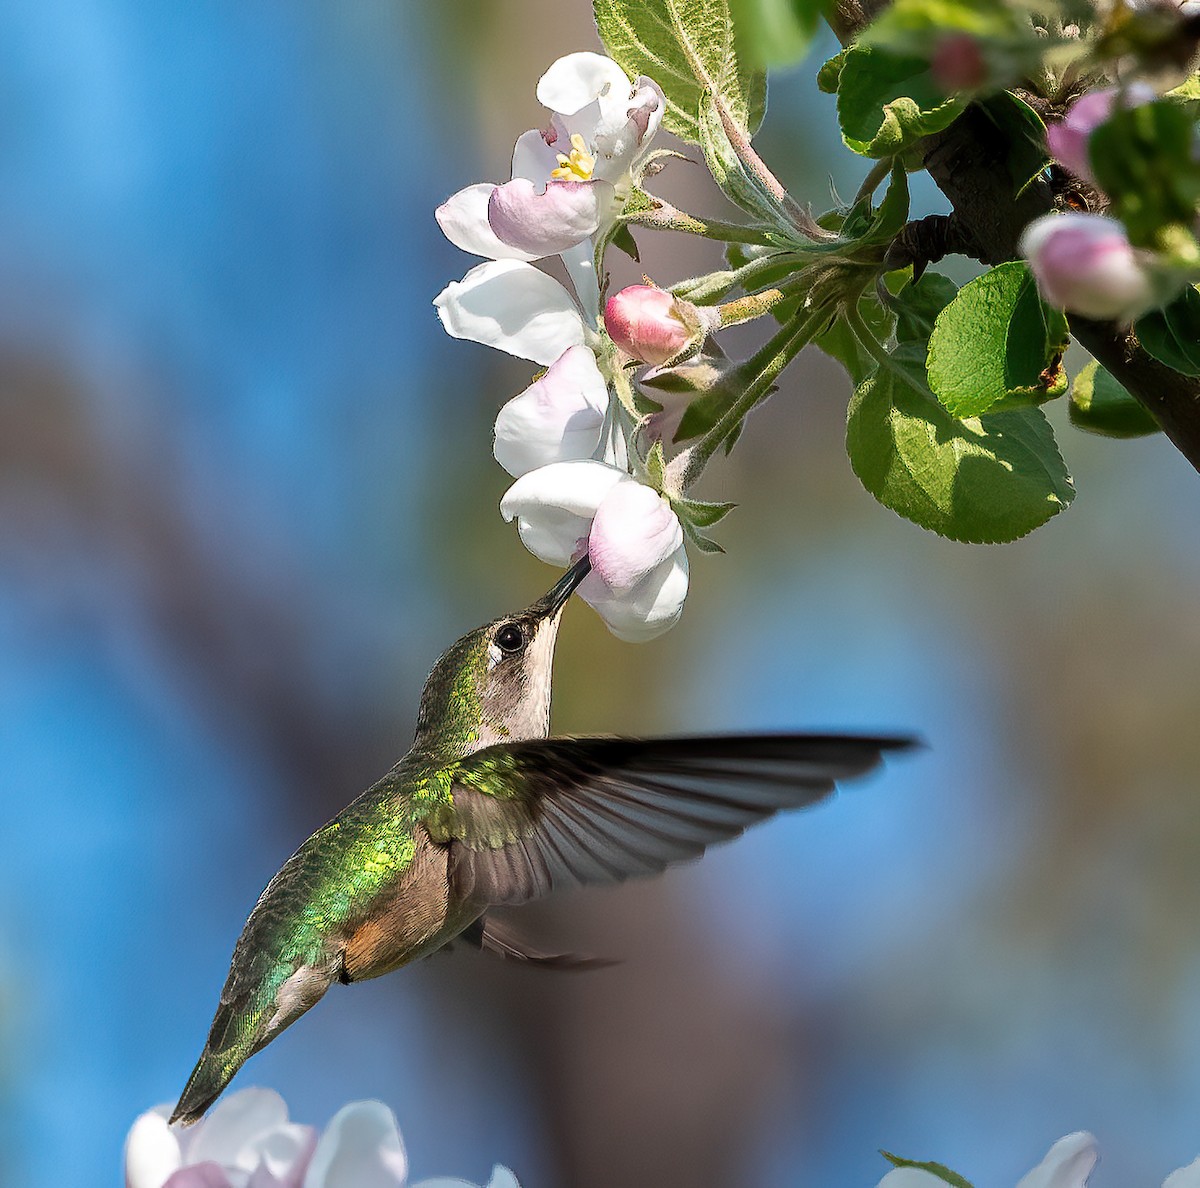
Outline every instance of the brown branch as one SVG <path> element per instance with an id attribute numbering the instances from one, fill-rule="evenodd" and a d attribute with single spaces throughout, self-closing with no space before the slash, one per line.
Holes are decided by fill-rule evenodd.
<path id="1" fill-rule="evenodd" d="M 1014 199 L 1008 184 L 1008 145 L 1001 130 L 977 105 L 970 106 L 950 127 L 926 140 L 925 167 L 951 203 L 958 230 L 969 227 L 975 250 L 962 253 L 992 265 L 1019 258 L 1017 247 L 1021 233 L 1031 220 L 1056 208 L 1056 193 L 1048 182 L 1039 178 Z M 1071 315 L 1069 322 L 1073 335 L 1153 416 L 1165 433 L 1196 470 L 1200 472 L 1200 378 L 1184 376 L 1156 361 L 1140 345 L 1132 332 L 1113 323 L 1097 322 Z M 838 4 L 836 20 L 830 20 L 841 41 L 848 42 L 864 26 L 866 4 Z"/>

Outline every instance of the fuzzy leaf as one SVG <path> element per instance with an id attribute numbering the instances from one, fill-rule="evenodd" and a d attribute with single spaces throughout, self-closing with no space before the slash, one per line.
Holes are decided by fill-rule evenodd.
<path id="1" fill-rule="evenodd" d="M 853 469 L 866 489 L 880 502 L 915 523 L 954 540 L 977 543 L 1009 542 L 1024 536 L 1069 505 L 1075 493 L 1048 422 L 1040 411 L 1033 408 L 957 420 L 927 391 L 921 347 L 904 344 L 892 354 L 890 367 L 882 367 L 857 388 L 848 410 L 847 449 Z"/>
<path id="2" fill-rule="evenodd" d="M 668 99 L 664 125 L 686 142 L 698 143 L 701 102 L 707 90 L 720 96 L 738 124 L 754 132 L 761 122 L 766 102 L 766 77 L 762 71 L 749 69 L 739 63 L 728 0 L 593 0 L 593 9 L 599 33 L 609 55 L 632 77 L 647 75 L 658 83 Z"/>
<path id="3" fill-rule="evenodd" d="M 795 233 L 790 219 L 774 196 L 748 171 L 731 144 L 710 93 L 706 93 L 702 101 L 698 126 L 698 140 L 713 178 L 729 200 L 756 219 L 784 230 L 790 234 Z"/>
<path id="4" fill-rule="evenodd" d="M 1068 409 L 1071 422 L 1079 428 L 1100 435 L 1121 438 L 1132 438 L 1150 435 L 1160 431 L 1160 427 L 1148 411 L 1105 369 L 1093 360 L 1080 371 L 1073 382 Z"/>
<path id="5" fill-rule="evenodd" d="M 673 501 L 672 506 L 681 520 L 685 519 L 699 528 L 711 527 L 722 519 L 738 505 L 731 502 L 710 502 L 681 498 Z"/>
<path id="6" fill-rule="evenodd" d="M 959 417 L 976 416 L 999 407 L 1041 403 L 1065 392 L 1066 378 L 1061 361 L 1068 339 L 1065 317 L 1042 302 L 1032 275 L 1024 262 L 1004 263 L 966 284 L 937 317 L 928 347 L 928 381 L 931 389 L 950 412 Z"/>
<path id="7" fill-rule="evenodd" d="M 931 77 L 928 61 L 920 56 L 897 55 L 869 46 L 855 45 L 849 50 L 842 64 L 838 80 L 838 116 L 844 141 L 854 152 L 875 158 L 897 155 L 912 147 L 924 137 L 947 127 L 963 109 L 959 99 L 946 96 Z"/>

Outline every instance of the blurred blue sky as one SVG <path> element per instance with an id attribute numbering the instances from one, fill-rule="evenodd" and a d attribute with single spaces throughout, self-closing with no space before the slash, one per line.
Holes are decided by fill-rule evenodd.
<path id="1" fill-rule="evenodd" d="M 440 334 L 429 299 L 472 263 L 437 237 L 431 210 L 450 191 L 501 167 L 508 146 L 475 143 L 480 129 L 503 123 L 510 141 L 533 119 L 536 70 L 587 41 L 586 10 L 511 0 L 478 9 L 378 2 L 176 5 L 54 0 L 0 9 L 0 779 L 8 809 L 0 866 L 0 1184 L 23 1188 L 114 1183 L 125 1131 L 138 1112 L 177 1093 L 200 1047 L 243 917 L 284 856 L 406 747 L 423 672 L 456 633 L 538 591 L 550 572 L 526 559 L 493 508 L 504 481 L 487 456 L 490 412 L 525 378 Z M 810 814 L 777 821 L 658 885 L 591 897 L 589 914 L 628 921 L 627 965 L 597 990 L 485 980 L 481 966 L 455 958 L 334 994 L 238 1079 L 278 1087 L 298 1119 L 322 1124 L 344 1101 L 378 1095 L 397 1111 L 417 1173 L 485 1177 L 494 1159 L 512 1165 L 527 1188 L 551 1184 L 563 1166 L 549 1101 L 570 1091 L 540 1083 L 510 1000 L 554 1001 L 626 986 L 632 1011 L 652 1017 L 669 992 L 638 953 L 678 939 L 680 964 L 769 1019 L 786 1068 L 766 1085 L 763 1118 L 745 1132 L 739 1185 L 875 1184 L 882 1147 L 955 1165 L 980 1184 L 1010 1184 L 1067 1130 L 1095 1128 L 1107 1154 L 1097 1186 L 1156 1181 L 1200 1151 L 1194 853 L 1196 599 L 1200 592 L 1194 475 L 1163 441 L 1109 445 L 1060 429 L 1081 494 L 1076 507 L 1018 546 L 978 551 L 937 541 L 873 505 L 840 453 L 845 378 L 810 359 L 714 482 L 744 505 L 728 522 L 729 558 L 696 561 L 689 611 L 670 637 L 638 651 L 608 638 L 582 607 L 569 616 L 560 666 L 564 729 L 888 728 L 917 730 L 931 746 Z M 806 201 L 853 186 L 858 167 L 820 130 L 828 103 L 797 70 L 780 79 L 763 143 Z M 593 1119 L 599 1162 L 624 1147 L 619 1101 Z M 466 60 L 491 79 L 511 50 L 513 76 L 502 94 L 463 83 Z M 640 1051 L 607 1042 L 633 1102 Z M 571 1043 L 546 1024 L 543 1061 Z"/>

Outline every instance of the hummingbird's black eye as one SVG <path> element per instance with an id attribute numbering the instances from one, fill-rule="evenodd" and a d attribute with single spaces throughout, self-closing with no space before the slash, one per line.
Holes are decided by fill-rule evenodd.
<path id="1" fill-rule="evenodd" d="M 499 629 L 495 636 L 495 642 L 503 651 L 511 654 L 519 652 L 525 645 L 525 635 L 519 626 L 515 624 L 506 624 Z"/>

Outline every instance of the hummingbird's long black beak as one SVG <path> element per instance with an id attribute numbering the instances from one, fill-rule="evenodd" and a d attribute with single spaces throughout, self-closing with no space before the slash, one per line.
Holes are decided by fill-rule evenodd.
<path id="1" fill-rule="evenodd" d="M 570 596 L 590 571 L 591 565 L 589 558 L 586 554 L 576 562 L 550 590 L 530 608 L 539 617 L 549 617 L 556 614 L 562 610 Z"/>

